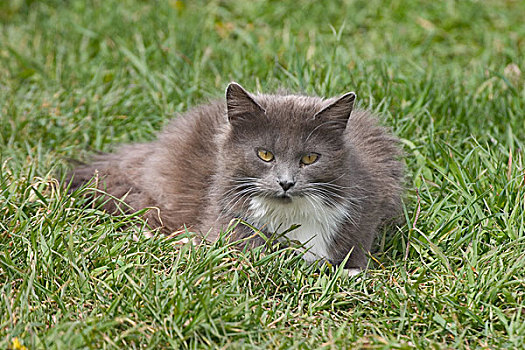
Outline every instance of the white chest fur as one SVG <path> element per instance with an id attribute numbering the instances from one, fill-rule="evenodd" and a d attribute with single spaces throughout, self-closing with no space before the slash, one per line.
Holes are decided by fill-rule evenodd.
<path id="1" fill-rule="evenodd" d="M 338 227 L 347 214 L 344 206 L 328 206 L 320 200 L 313 197 L 307 197 L 294 198 L 292 202 L 288 203 L 282 203 L 276 200 L 255 197 L 250 200 L 250 215 L 248 219 L 256 228 L 261 228 L 266 232 L 270 232 L 281 233 L 289 229 L 293 225 L 299 225 L 301 226 L 291 231 L 286 234 L 287 238 L 298 241 L 309 249 L 304 256 L 304 260 L 311 261 L 330 258 L 328 248 Z"/>

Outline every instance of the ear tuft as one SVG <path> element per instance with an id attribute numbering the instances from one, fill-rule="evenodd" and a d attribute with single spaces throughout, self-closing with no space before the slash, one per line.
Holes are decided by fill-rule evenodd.
<path id="1" fill-rule="evenodd" d="M 228 118 L 231 124 L 243 120 L 249 120 L 265 113 L 265 111 L 253 98 L 242 86 L 232 81 L 228 86 L 226 90 L 226 99 Z"/>
<path id="2" fill-rule="evenodd" d="M 347 123 L 353 109 L 356 96 L 355 92 L 350 92 L 343 95 L 334 102 L 330 104 L 314 115 L 314 119 L 322 120 L 326 125 L 332 129 L 338 129 L 342 131 L 346 128 Z"/>

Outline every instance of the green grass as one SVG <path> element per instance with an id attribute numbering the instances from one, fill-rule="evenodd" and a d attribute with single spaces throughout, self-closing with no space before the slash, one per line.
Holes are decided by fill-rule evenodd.
<path id="1" fill-rule="evenodd" d="M 10 348 L 15 338 L 30 349 L 115 348 L 438 348 L 518 348 L 525 343 L 525 178 L 524 156 L 525 130 L 524 2 L 508 0 L 468 1 L 256 1 L 12 0 L 0 4 L 0 348 Z M 222 96 L 226 84 L 233 79 L 251 90 L 271 91 L 280 88 L 328 96 L 356 90 L 361 106 L 378 110 L 404 143 L 409 177 L 404 225 L 379 236 L 374 266 L 360 279 L 347 279 L 325 267 L 309 266 L 285 249 L 268 254 L 235 251 L 223 240 L 212 245 L 195 247 L 172 239 L 131 239 L 144 228 L 139 215 L 114 217 L 82 203 L 81 194 L 67 195 L 59 185 L 60 174 L 71 168 L 71 159 L 87 160 L 95 151 L 109 151 L 119 143 L 150 140 L 168 119 L 209 98 Z"/>

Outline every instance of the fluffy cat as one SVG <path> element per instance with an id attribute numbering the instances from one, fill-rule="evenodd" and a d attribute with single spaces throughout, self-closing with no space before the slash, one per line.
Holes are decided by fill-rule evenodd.
<path id="1" fill-rule="evenodd" d="M 97 186 L 127 203 L 132 210 L 156 207 L 145 214 L 150 226 L 159 228 L 167 234 L 185 226 L 212 241 L 236 218 L 249 224 L 238 223 L 233 232 L 233 239 L 252 237 L 249 244 L 256 245 L 265 242 L 252 230 L 250 225 L 268 234 L 285 232 L 286 238 L 301 242 L 307 250 L 303 258 L 309 261 L 322 259 L 338 265 L 351 253 L 344 267 L 355 273 L 365 268 L 374 237 L 382 224 L 399 214 L 402 194 L 403 164 L 399 160 L 398 140 L 377 124 L 376 118 L 369 111 L 353 110 L 356 94 L 348 93 L 338 98 L 323 99 L 318 97 L 282 94 L 251 94 L 235 83 L 230 83 L 226 91 L 226 101 L 217 101 L 197 107 L 171 121 L 156 141 L 125 146 L 115 153 L 100 156 L 92 164 L 75 169 L 70 175 L 72 190 L 86 183 L 97 173 Z M 110 201 L 105 204 L 107 210 L 116 211 L 117 201 Z M 296 229 L 286 232 L 292 225 Z"/>

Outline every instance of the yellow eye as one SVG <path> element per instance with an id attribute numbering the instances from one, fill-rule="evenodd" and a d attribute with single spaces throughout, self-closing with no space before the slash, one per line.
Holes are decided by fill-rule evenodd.
<path id="1" fill-rule="evenodd" d="M 269 162 L 273 160 L 274 159 L 274 155 L 269 151 L 262 149 L 261 149 L 257 151 L 257 154 L 260 159 L 266 162 Z"/>
<path id="2" fill-rule="evenodd" d="M 305 165 L 309 165 L 314 163 L 318 160 L 319 156 L 318 154 L 314 153 L 308 153 L 301 158 L 301 163 Z"/>

